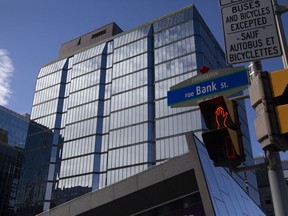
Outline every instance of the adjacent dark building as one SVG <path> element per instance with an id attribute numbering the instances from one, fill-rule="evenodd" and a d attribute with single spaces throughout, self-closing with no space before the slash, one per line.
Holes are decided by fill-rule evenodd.
<path id="1" fill-rule="evenodd" d="M 53 137 L 53 132 L 47 128 L 32 121 L 31 121 L 28 128 L 26 144 L 21 169 L 21 173 L 19 181 L 19 185 L 17 193 L 17 201 L 15 206 L 16 216 L 32 216 L 37 214 L 43 211 L 44 204 L 46 199 L 45 195 L 47 190 L 48 183 L 49 169 L 53 165 L 50 160 L 52 147 Z M 54 164 L 55 167 L 56 160 Z"/>
<path id="2" fill-rule="evenodd" d="M 24 149 L 26 140 L 30 116 L 28 114 L 24 114 L 22 115 L 17 113 L 2 106 L 0 106 L 0 142 L 6 144 Z"/>
<path id="3" fill-rule="evenodd" d="M 48 182 L 49 168 L 53 165 L 50 159 L 54 134 L 50 129 L 30 120 L 29 114 L 21 115 L 0 105 L 0 216 L 12 216 L 16 215 L 21 216 L 33 216 L 43 211 L 43 209 Z"/>
<path id="4" fill-rule="evenodd" d="M 20 169 L 23 157 L 23 155 L 29 122 L 29 115 L 21 115 L 10 110 L 0 105 L 0 216 L 14 216 L 14 212 L 16 200 L 16 196 L 20 177 Z"/>
<path id="5" fill-rule="evenodd" d="M 10 146 L 7 144 L 0 143 L 0 216 L 14 216 L 14 209 L 16 200 L 16 196 L 20 175 L 20 169 L 22 161 L 23 155 L 23 150 L 16 147 Z"/>
<path id="6" fill-rule="evenodd" d="M 257 181 L 261 207 L 266 214 L 268 216 L 275 216 L 271 193 L 270 188 L 269 180 L 268 175 L 268 171 L 266 170 L 256 170 L 256 173 Z M 282 166 L 284 177 L 286 181 L 287 188 L 288 190 L 288 160 L 283 160 L 282 162 Z M 264 157 L 259 157 L 254 159 L 256 164 L 263 163 L 264 161 Z"/>

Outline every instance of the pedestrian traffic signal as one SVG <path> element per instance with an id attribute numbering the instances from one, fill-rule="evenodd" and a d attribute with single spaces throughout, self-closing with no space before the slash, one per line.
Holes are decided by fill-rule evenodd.
<path id="1" fill-rule="evenodd" d="M 276 118 L 278 123 L 278 136 L 279 140 L 277 140 L 275 144 L 279 150 L 286 151 L 288 148 L 288 122 L 287 118 L 288 114 L 288 69 L 282 69 L 284 70 L 280 70 L 269 73 L 272 94 L 274 107 L 275 107 Z"/>
<path id="2" fill-rule="evenodd" d="M 245 161 L 245 157 L 243 148 L 241 131 L 240 126 L 237 109 L 237 103 L 222 96 L 215 98 L 199 103 L 200 110 L 205 122 L 206 127 L 210 130 L 202 134 L 203 141 L 206 146 L 210 159 L 213 160 L 215 166 L 229 167 L 234 166 L 240 165 L 241 162 Z"/>

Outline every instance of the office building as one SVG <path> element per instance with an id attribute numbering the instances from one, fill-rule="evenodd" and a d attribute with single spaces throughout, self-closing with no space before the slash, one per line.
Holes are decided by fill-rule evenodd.
<path id="1" fill-rule="evenodd" d="M 14 210 L 18 185 L 19 181 L 21 163 L 23 157 L 23 153 L 22 149 L 1 143 L 0 146 L 0 216 L 14 216 Z"/>
<path id="2" fill-rule="evenodd" d="M 59 58 L 43 66 L 38 75 L 31 116 L 34 121 L 54 131 L 50 162 L 50 166 L 44 208 L 46 210 L 83 194 L 106 187 L 145 170 L 155 165 L 163 163 L 168 159 L 188 152 L 184 134 L 191 131 L 200 138 L 202 131 L 205 126 L 197 106 L 173 109 L 167 106 L 167 92 L 171 86 L 198 74 L 199 68 L 205 65 L 213 69 L 226 67 L 224 53 L 195 7 L 192 5 L 130 30 L 124 32 L 114 23 L 79 37 L 64 44 L 61 49 Z M 241 126 L 246 157 L 246 164 L 254 164 L 250 142 L 244 101 L 240 101 L 238 108 L 241 121 Z M 255 201 L 259 203 L 255 172 L 245 172 L 234 176 L 236 180 Z"/>
<path id="3" fill-rule="evenodd" d="M 30 120 L 30 117 L 27 113 L 22 115 L 15 112 L 0 105 L 0 191 L 0 216 L 18 216 L 34 215 L 43 211 L 43 207 L 46 193 L 49 168 L 51 166 L 50 159 L 52 144 L 53 133 L 50 129 Z"/>
<path id="4" fill-rule="evenodd" d="M 19 181 L 15 206 L 15 212 L 16 216 L 33 216 L 43 211 L 45 201 L 45 197 L 48 185 L 49 168 L 54 165 L 50 163 L 53 138 L 53 132 L 47 128 L 32 121 L 30 121 L 28 129 L 26 142 Z"/>
<path id="5" fill-rule="evenodd" d="M 0 216 L 14 216 L 14 209 L 16 200 L 16 196 L 20 175 L 20 169 L 23 157 L 23 148 L 25 147 L 25 143 L 29 121 L 29 117 L 26 115 L 21 115 L 10 110 L 0 105 Z"/>
<path id="6" fill-rule="evenodd" d="M 0 142 L 6 144 L 24 149 L 26 140 L 30 116 L 28 114 L 24 114 L 22 115 L 15 112 L 2 106 L 0 106 Z"/>
<path id="7" fill-rule="evenodd" d="M 142 172 L 99 190 L 90 192 L 77 198 L 38 215 L 39 216 L 64 215 L 70 216 L 74 215 L 89 216 L 99 215 L 104 216 L 118 215 L 121 216 L 186 216 L 221 216 L 226 215 L 241 216 L 245 215 L 254 216 L 260 216 L 265 215 L 257 205 L 237 183 L 225 169 L 214 167 L 203 144 L 191 133 L 186 133 L 187 145 L 190 151 L 182 155 L 177 156 Z"/>

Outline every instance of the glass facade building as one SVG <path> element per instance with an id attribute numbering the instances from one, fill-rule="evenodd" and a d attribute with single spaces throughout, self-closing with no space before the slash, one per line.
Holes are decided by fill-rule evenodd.
<path id="1" fill-rule="evenodd" d="M 50 159 L 52 147 L 53 137 L 53 132 L 47 128 L 32 121 L 31 121 L 28 128 L 26 143 L 22 163 L 16 202 L 15 207 L 15 211 L 17 216 L 33 216 L 43 211 L 43 207 L 45 202 L 45 198 L 47 187 L 49 184 L 48 179 L 50 164 Z"/>
<path id="2" fill-rule="evenodd" d="M 0 142 L 8 144 L 11 146 L 19 147 L 24 149 L 26 140 L 30 116 L 26 114 L 22 115 L 19 114 L 2 106 L 0 106 Z M 1 136 L 2 132 L 1 133 L 2 130 L 4 135 L 6 130 L 7 134 L 8 135 Z M 2 140 L 4 138 L 6 141 Z"/>
<path id="3" fill-rule="evenodd" d="M 224 54 L 221 48 L 213 36 L 196 8 L 192 5 L 126 32 L 120 33 L 84 48 L 77 50 L 42 67 L 38 75 L 31 116 L 33 120 L 53 130 L 53 134 L 47 190 L 46 189 L 44 209 L 52 207 L 90 191 L 100 189 L 147 169 L 172 157 L 183 154 L 188 151 L 184 133 L 191 131 L 201 139 L 201 134 L 205 127 L 198 106 L 172 109 L 167 106 L 167 92 L 171 86 L 198 74 L 199 68 L 205 65 L 214 69 L 226 67 Z M 247 164 L 254 164 L 253 160 L 244 102 L 239 102 L 239 111 Z M 235 176 L 240 185 L 258 202 L 257 186 L 254 172 L 246 172 Z"/>
<path id="4" fill-rule="evenodd" d="M 43 211 L 43 207 L 45 199 L 46 189 L 47 191 L 49 169 L 52 165 L 50 162 L 50 158 L 54 134 L 50 129 L 30 120 L 30 116 L 27 114 L 21 115 L 0 105 L 0 191 L 0 215 L 7 216 L 29 216 L 34 215 Z"/>
<path id="5" fill-rule="evenodd" d="M 29 117 L 25 115 L 21 115 L 10 110 L 0 105 L 0 216 L 14 216 L 14 210 L 16 199 L 16 195 L 19 182 L 20 174 L 20 169 L 23 157 L 23 152 L 25 144 L 29 122 Z"/>
<path id="6" fill-rule="evenodd" d="M 0 216 L 15 216 L 14 211 L 16 196 L 19 180 L 20 172 L 20 168 L 23 156 L 23 152 L 22 149 L 3 144 L 1 142 L 0 147 Z"/>

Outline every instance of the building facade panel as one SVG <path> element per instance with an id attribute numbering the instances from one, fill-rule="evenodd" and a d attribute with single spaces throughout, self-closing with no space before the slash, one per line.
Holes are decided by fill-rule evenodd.
<path id="1" fill-rule="evenodd" d="M 6 144 L 0 143 L 0 192 L 1 190 L 0 197 L 0 216 L 14 216 L 15 214 L 14 210 L 16 201 L 16 196 L 18 188 L 20 175 L 20 168 L 22 163 L 23 155 L 23 149 L 17 148 L 17 149 L 10 145 Z"/>
<path id="2" fill-rule="evenodd" d="M 53 151 L 52 145 L 54 133 L 48 129 L 48 128 L 34 122 L 30 122 L 27 134 L 27 137 L 22 164 L 18 190 L 17 193 L 17 199 L 15 211 L 16 211 L 16 215 L 23 216 L 34 215 L 43 211 L 43 210 L 48 182 L 49 177 L 53 178 L 54 174 L 50 171 L 52 166 L 49 162 Z"/>
<path id="3" fill-rule="evenodd" d="M 4 136 L 0 136 L 3 138 L 0 140 L 2 144 L 8 144 L 11 146 L 19 147 L 20 148 L 24 148 L 25 146 L 25 142 L 27 137 L 27 133 L 29 122 L 29 116 L 27 115 L 21 115 L 10 110 L 2 106 L 0 106 L 0 130 L 2 135 L 7 134 Z"/>

